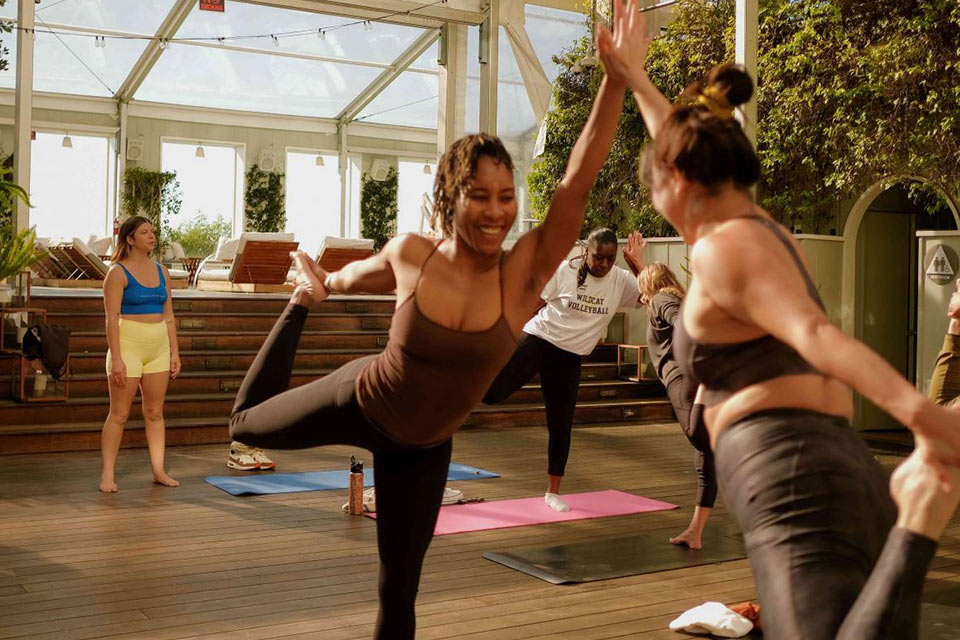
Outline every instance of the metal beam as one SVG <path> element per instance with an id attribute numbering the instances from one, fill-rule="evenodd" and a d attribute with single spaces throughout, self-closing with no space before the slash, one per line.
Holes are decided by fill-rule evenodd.
<path id="1" fill-rule="evenodd" d="M 342 123 L 349 123 L 369 104 L 381 93 L 437 40 L 440 33 L 440 29 L 429 29 L 419 37 L 403 52 L 396 58 L 389 68 L 385 70 L 342 110 L 336 118 Z"/>
<path id="2" fill-rule="evenodd" d="M 467 26 L 450 24 L 445 27 L 441 36 L 440 74 L 438 90 L 437 154 L 443 154 L 451 143 L 463 135 L 465 126 L 465 101 L 467 72 Z"/>
<path id="3" fill-rule="evenodd" d="M 31 158 L 33 89 L 33 70 L 35 35 L 33 31 L 35 24 L 35 3 L 21 0 L 18 4 L 17 55 L 15 108 L 14 174 L 13 178 L 27 193 L 31 193 L 31 178 L 30 174 Z M 14 218 L 14 226 L 17 233 L 28 227 L 29 221 L 29 207 L 18 197 L 15 201 Z"/>
<path id="4" fill-rule="evenodd" d="M 500 0 L 489 0 L 485 10 L 485 18 L 480 27 L 479 50 L 480 73 L 479 110 L 479 127 L 481 132 L 497 135 L 498 72 L 500 15 Z"/>
<path id="5" fill-rule="evenodd" d="M 340 206 L 340 237 L 344 238 L 347 237 L 347 210 L 349 205 L 347 176 L 349 171 L 348 162 L 349 161 L 347 143 L 347 128 L 345 124 L 341 124 L 338 129 L 339 145 L 339 162 L 338 166 L 340 178 L 341 193 Z"/>
<path id="6" fill-rule="evenodd" d="M 757 71 L 758 11 L 758 0 L 736 0 L 735 11 L 736 20 L 735 49 L 736 62 L 743 65 L 755 84 L 758 78 Z M 750 142 L 755 146 L 756 142 L 757 109 L 756 96 L 756 90 L 752 98 L 741 109 L 737 115 Z"/>
<path id="7" fill-rule="evenodd" d="M 186 19 L 196 4 L 193 0 L 177 0 L 156 33 L 154 40 L 150 40 L 143 52 L 114 96 L 118 100 L 124 102 L 131 100 L 162 54 L 161 41 L 172 38 Z"/>
<path id="8" fill-rule="evenodd" d="M 334 16 L 372 20 L 395 24 L 423 27 L 440 27 L 445 22 L 450 22 L 473 25 L 479 24 L 483 19 L 478 0 L 453 0 L 432 6 L 406 0 L 233 0 L 238 2 L 317 13 Z"/>

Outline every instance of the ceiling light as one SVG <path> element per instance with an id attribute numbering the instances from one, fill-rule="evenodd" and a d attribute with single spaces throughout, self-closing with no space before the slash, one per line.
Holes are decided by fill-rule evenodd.
<path id="1" fill-rule="evenodd" d="M 68 133 L 67 133 L 62 140 L 61 148 L 73 148 L 72 140 Z"/>
<path id="2" fill-rule="evenodd" d="M 423 173 L 426 175 L 431 175 L 432 173 L 431 167 L 429 163 L 425 163 L 423 167 Z"/>
<path id="3" fill-rule="evenodd" d="M 325 163 L 322 155 L 318 153 L 315 163 L 317 167 L 324 167 Z"/>
<path id="4" fill-rule="evenodd" d="M 202 146 L 202 143 L 198 143 L 198 145 L 195 152 L 195 157 L 200 158 L 205 158 L 205 152 Z"/>

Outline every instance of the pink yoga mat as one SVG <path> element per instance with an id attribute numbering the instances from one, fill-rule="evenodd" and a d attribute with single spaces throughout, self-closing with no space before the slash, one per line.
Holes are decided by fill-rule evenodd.
<path id="1" fill-rule="evenodd" d="M 546 505 L 542 496 L 530 498 L 445 506 L 441 508 L 435 530 L 435 536 L 457 533 L 604 517 L 673 509 L 679 508 L 675 505 L 615 490 L 562 495 L 563 500 L 572 508 L 567 512 L 557 512 Z M 365 514 L 375 518 L 375 514 Z"/>

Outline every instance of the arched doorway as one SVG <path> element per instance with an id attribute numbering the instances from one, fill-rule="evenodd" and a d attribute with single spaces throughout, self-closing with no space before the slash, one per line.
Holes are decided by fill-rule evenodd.
<path id="1" fill-rule="evenodd" d="M 911 382 L 916 382 L 917 292 L 918 279 L 917 230 L 957 230 L 960 226 L 956 206 L 947 198 L 912 199 L 908 193 L 910 178 L 890 186 L 874 185 L 853 206 L 844 227 L 844 260 L 842 317 L 844 330 L 874 349 Z M 903 427 L 876 407 L 858 395 L 855 400 L 854 426 L 860 430 L 895 430 Z"/>

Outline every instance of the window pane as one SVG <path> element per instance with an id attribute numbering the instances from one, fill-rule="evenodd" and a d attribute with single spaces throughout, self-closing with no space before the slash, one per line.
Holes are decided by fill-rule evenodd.
<path id="1" fill-rule="evenodd" d="M 290 35 L 279 37 L 279 48 L 270 37 L 237 39 L 229 42 L 238 46 L 268 50 L 276 50 L 373 62 L 390 63 L 423 33 L 421 28 L 373 22 L 368 29 L 355 24 L 344 28 L 334 28 L 326 32 L 322 40 L 318 35 L 318 30 L 357 22 L 356 20 L 308 12 L 294 11 L 233 1 L 224 13 L 194 10 L 176 34 L 179 39 L 194 39 L 266 34 L 290 34 L 303 31 L 302 35 Z"/>
<path id="2" fill-rule="evenodd" d="M 31 201 L 34 206 L 29 213 L 30 225 L 36 225 L 37 237 L 70 238 L 76 237 L 86 241 L 91 234 L 105 237 L 107 230 L 108 140 L 103 137 L 71 135 L 72 149 L 61 146 L 65 135 L 38 132 L 31 146 Z"/>
<path id="3" fill-rule="evenodd" d="M 525 5 L 526 29 L 537 56 L 547 76 L 552 83 L 560 73 L 561 67 L 552 61 L 552 57 L 572 48 L 579 39 L 589 34 L 585 15 L 578 13 L 533 5 Z"/>
<path id="4" fill-rule="evenodd" d="M 398 164 L 398 233 L 419 233 L 429 231 L 429 219 L 423 219 L 422 210 L 424 195 L 432 196 L 432 192 L 436 173 L 436 163 L 423 161 L 408 161 L 400 160 Z M 424 171 L 425 166 L 430 168 L 430 174 Z"/>
<path id="5" fill-rule="evenodd" d="M 323 153 L 324 166 L 317 166 L 317 152 L 288 151 L 286 155 L 286 231 L 294 233 L 301 249 L 315 257 L 324 236 L 340 237 L 340 215 L 341 187 L 338 166 L 338 155 Z"/>
<path id="6" fill-rule="evenodd" d="M 379 95 L 362 111 L 357 120 L 394 125 L 435 129 L 437 125 L 438 111 L 438 88 L 439 80 L 437 75 L 414 72 L 404 72 Z"/>
<path id="7" fill-rule="evenodd" d="M 52 24 L 97 28 L 153 36 L 164 19 L 169 13 L 174 4 L 174 0 L 136 0 L 135 10 L 131 10 L 131 0 L 67 0 L 60 2 L 48 0 L 35 7 L 38 28 L 42 28 L 42 21 Z M 0 16 L 4 17 L 17 18 L 18 0 L 8 0 L 0 10 Z"/>
<path id="8" fill-rule="evenodd" d="M 35 39 L 34 78 L 33 89 L 37 91 L 106 97 L 114 94 L 146 47 L 146 41 L 136 40 L 108 40 L 105 47 L 97 48 L 92 37 L 69 33 L 53 34 L 38 32 Z M 3 44 L 8 48 L 8 69 L 0 73 L 0 87 L 11 88 L 15 87 L 17 57 L 16 36 L 12 34 L 4 34 Z"/>
<path id="9" fill-rule="evenodd" d="M 234 223 L 237 198 L 237 187 L 238 149 L 230 146 L 203 145 L 205 158 L 196 157 L 197 143 L 166 142 L 162 143 L 162 171 L 176 173 L 182 196 L 182 205 L 179 215 L 168 220 L 170 227 L 175 228 L 198 217 L 212 222 L 219 218 L 234 226 L 234 236 L 238 235 Z"/>
<path id="10" fill-rule="evenodd" d="M 333 117 L 382 71 L 375 68 L 281 57 L 171 43 L 136 95 L 136 99 L 217 108 L 320 117 Z"/>

